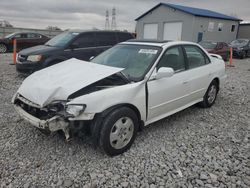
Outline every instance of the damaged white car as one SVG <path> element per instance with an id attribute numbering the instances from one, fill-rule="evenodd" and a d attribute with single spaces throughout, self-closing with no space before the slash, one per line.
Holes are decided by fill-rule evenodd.
<path id="1" fill-rule="evenodd" d="M 51 131 L 63 130 L 67 139 L 70 137 L 70 131 L 84 125 L 88 126 L 91 134 L 95 141 L 107 154 L 112 155 L 120 154 L 127 150 L 132 144 L 139 129 L 161 119 L 184 109 L 197 103 L 204 107 L 209 107 L 214 104 L 218 92 L 225 79 L 225 64 L 223 60 L 217 56 L 213 57 L 209 54 L 197 44 L 188 42 L 180 42 L 138 41 L 134 40 L 119 44 L 96 57 L 90 62 L 81 61 L 76 59 L 71 59 L 34 73 L 30 77 L 26 78 L 14 96 L 12 101 L 17 112 L 26 120 L 38 128 Z"/>

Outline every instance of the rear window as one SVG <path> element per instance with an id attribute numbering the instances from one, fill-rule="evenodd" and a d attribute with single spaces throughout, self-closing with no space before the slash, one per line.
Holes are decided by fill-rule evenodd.
<path id="1" fill-rule="evenodd" d="M 120 42 L 126 41 L 133 38 L 132 34 L 128 33 L 117 33 L 119 43 Z"/>

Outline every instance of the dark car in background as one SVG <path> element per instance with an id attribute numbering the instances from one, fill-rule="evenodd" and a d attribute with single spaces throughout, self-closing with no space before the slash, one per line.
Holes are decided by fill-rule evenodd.
<path id="1" fill-rule="evenodd" d="M 40 45 L 46 43 L 49 39 L 48 37 L 38 33 L 23 32 L 19 32 L 17 33 L 13 33 L 8 35 L 3 38 L 0 38 L 0 53 L 12 52 L 13 50 L 13 39 L 16 39 L 17 43 L 17 51 L 34 46 Z"/>
<path id="2" fill-rule="evenodd" d="M 71 58 L 75 58 L 88 61 L 92 57 L 94 57 L 116 44 L 133 38 L 132 34 L 128 32 L 114 31 L 103 31 L 99 30 L 93 31 L 80 31 L 78 30 L 74 31 L 70 30 L 62 33 L 56 36 L 43 45 L 37 46 L 23 50 L 18 54 L 16 68 L 18 72 L 25 73 L 31 73 L 41 69 L 58 63 Z"/>
<path id="3" fill-rule="evenodd" d="M 230 48 L 228 44 L 224 42 L 218 42 L 206 41 L 202 41 L 198 43 L 210 53 L 218 54 L 218 55 L 222 56 L 222 57 L 224 61 L 228 61 L 228 60 L 230 56 Z"/>
<path id="4" fill-rule="evenodd" d="M 230 44 L 230 45 L 233 49 L 233 56 L 234 56 L 238 57 L 242 59 L 247 57 L 250 56 L 250 40 L 248 39 L 237 39 L 233 41 Z"/>

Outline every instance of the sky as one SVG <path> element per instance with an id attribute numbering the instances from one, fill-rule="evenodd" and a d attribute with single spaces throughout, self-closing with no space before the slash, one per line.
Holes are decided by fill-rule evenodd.
<path id="1" fill-rule="evenodd" d="M 238 17 L 245 21 L 250 21 L 250 0 L 160 0 L 162 1 L 156 0 L 0 0 L 0 20 L 6 20 L 16 27 L 35 28 L 44 29 L 48 26 L 56 26 L 62 29 L 91 29 L 93 28 L 104 29 L 105 25 L 105 16 L 106 10 L 109 10 L 109 14 L 111 14 L 112 8 L 116 7 L 116 19 L 117 29 L 122 30 L 135 31 L 135 19 L 148 10 L 160 2 L 176 4 L 212 10 L 218 12 L 229 15 Z M 110 17 L 110 23 L 111 21 L 111 15 Z"/>

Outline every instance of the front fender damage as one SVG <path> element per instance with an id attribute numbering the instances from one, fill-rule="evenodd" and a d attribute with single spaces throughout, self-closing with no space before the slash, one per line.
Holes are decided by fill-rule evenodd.
<path id="1" fill-rule="evenodd" d="M 70 137 L 69 130 L 69 122 L 65 121 L 61 116 L 55 116 L 51 118 L 46 120 L 42 120 L 31 115 L 21 108 L 20 106 L 14 105 L 15 110 L 16 110 L 21 117 L 30 123 L 34 126 L 40 129 L 47 130 L 54 132 L 60 130 L 62 130 L 64 133 L 67 141 Z"/>

